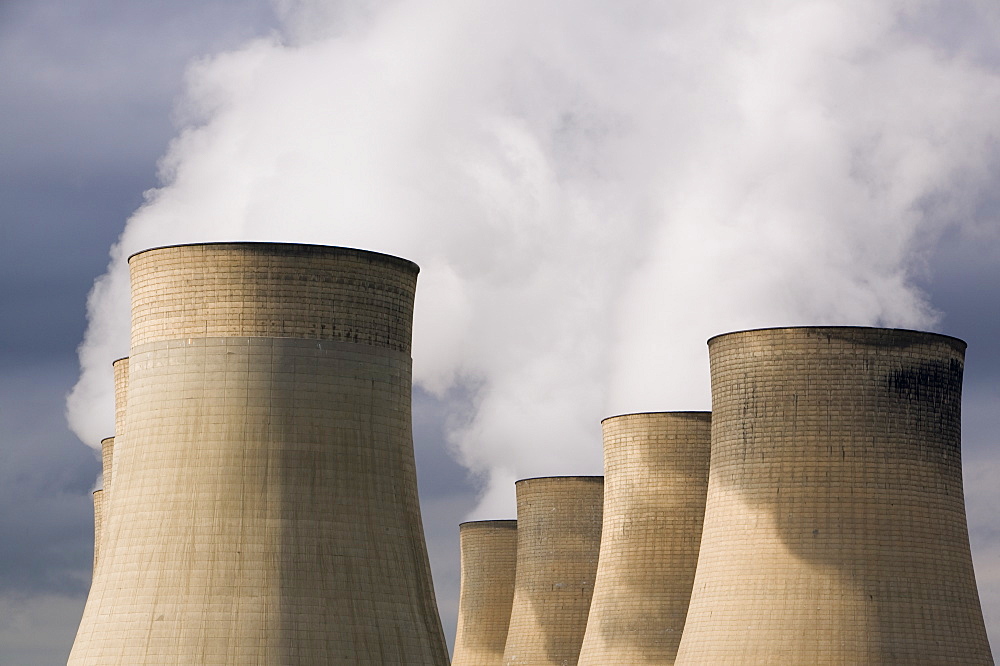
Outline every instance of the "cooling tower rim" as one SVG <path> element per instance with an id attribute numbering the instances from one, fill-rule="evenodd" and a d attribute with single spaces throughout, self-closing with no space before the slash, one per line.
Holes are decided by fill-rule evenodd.
<path id="1" fill-rule="evenodd" d="M 159 250 L 189 247 L 216 246 L 272 246 L 288 248 L 307 248 L 317 250 L 329 251 L 334 254 L 344 253 L 372 257 L 398 264 L 411 270 L 415 273 L 419 273 L 420 268 L 415 262 L 398 256 L 374 251 L 348 247 L 317 244 L 264 241 L 217 241 L 213 242 L 186 243 L 170 244 L 147 248 L 128 255 L 127 262 L 131 263 L 132 259 L 142 254 Z"/>
<path id="2" fill-rule="evenodd" d="M 482 520 L 464 521 L 459 524 L 459 530 L 482 527 L 482 528 L 491 527 L 495 527 L 509 529 L 517 529 L 517 519 L 493 519 L 491 520 Z"/>
<path id="3" fill-rule="evenodd" d="M 736 330 L 718 334 L 708 338 L 707 343 L 710 347 L 713 342 L 720 338 L 734 335 L 780 331 L 810 330 L 817 331 L 880 331 L 905 334 L 914 334 L 922 336 L 935 337 L 955 343 L 963 350 L 967 347 L 967 342 L 960 338 L 936 332 L 922 331 L 914 329 L 865 326 L 831 325 L 827 326 L 804 326 L 767 327 Z"/>
<path id="4" fill-rule="evenodd" d="M 117 364 L 122 361 L 128 360 L 131 357 L 127 356 L 123 356 L 112 361 L 111 365 L 113 366 Z"/>
<path id="5" fill-rule="evenodd" d="M 110 440 L 114 440 L 115 438 L 114 436 L 110 436 L 102 439 L 100 441 L 101 444 Z"/>
<path id="6" fill-rule="evenodd" d="M 96 495 L 99 493 L 103 493 L 104 488 L 100 488 L 93 491 L 92 490 L 92 495 Z"/>
<path id="7" fill-rule="evenodd" d="M 540 476 L 523 478 L 515 481 L 515 486 L 524 482 L 539 480 L 554 480 L 558 479 L 571 480 L 579 480 L 604 483 L 604 475 L 555 475 L 553 476 Z"/>
<path id="8" fill-rule="evenodd" d="M 602 424 L 606 421 L 619 418 L 632 416 L 661 415 L 711 415 L 711 410 L 677 410 L 673 411 L 652 411 L 630 412 L 613 415 L 601 419 Z"/>

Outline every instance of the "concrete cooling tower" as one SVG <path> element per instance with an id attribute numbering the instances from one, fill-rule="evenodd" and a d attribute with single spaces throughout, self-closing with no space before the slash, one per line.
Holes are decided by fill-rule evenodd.
<path id="1" fill-rule="evenodd" d="M 706 499 L 711 441 L 711 416 L 710 412 L 636 413 L 603 420 L 605 472 L 603 523 L 599 562 L 587 626 L 578 664 L 582 665 L 673 664 L 683 629 L 696 568 Z"/>
<path id="2" fill-rule="evenodd" d="M 491 520 L 468 522 L 460 524 L 461 581 L 458 620 L 452 666 L 498 666 L 503 663 L 503 656 L 510 618 L 514 591 L 517 544 L 517 520 Z"/>
<path id="3" fill-rule="evenodd" d="M 112 471 L 115 437 L 110 437 L 101 440 L 102 464 L 102 481 L 105 500 L 110 497 L 112 481 Z"/>
<path id="4" fill-rule="evenodd" d="M 263 243 L 180 245 L 149 250 L 131 256 L 132 338 L 126 378 L 119 377 L 124 424 L 113 454 L 113 500 L 105 505 L 102 546 L 92 588 L 69 662 L 73 664 L 448 664 L 448 657 L 435 602 L 418 504 L 411 432 L 410 332 L 417 265 L 395 257 L 345 248 Z"/>
<path id="5" fill-rule="evenodd" d="M 711 466 L 701 550 L 689 610 L 676 665 L 731 664 L 992 664 L 971 561 L 964 504 L 960 452 L 960 406 L 965 342 L 941 335 L 900 330 L 833 327 L 769 329 L 731 333 L 709 340 L 713 405 Z"/>
<path id="6" fill-rule="evenodd" d="M 104 451 L 103 460 L 103 485 L 106 493 L 104 502 L 109 502 L 114 473 L 114 447 L 121 449 L 125 444 L 124 432 L 127 401 L 127 393 L 129 360 L 127 356 L 116 360 L 112 365 L 114 380 L 115 416 L 115 430 L 111 451 Z"/>
<path id="7" fill-rule="evenodd" d="M 94 531 L 95 533 L 93 567 L 96 572 L 100 556 L 101 536 L 104 511 L 104 490 L 97 490 L 92 493 L 94 512 Z"/>
<path id="8" fill-rule="evenodd" d="M 584 477 L 551 477 L 520 480 L 515 484 L 517 504 L 517 556 L 515 589 L 503 663 L 507 666 L 576 664 L 586 627 L 597 567 L 601 534 L 603 494 L 603 476 Z"/>

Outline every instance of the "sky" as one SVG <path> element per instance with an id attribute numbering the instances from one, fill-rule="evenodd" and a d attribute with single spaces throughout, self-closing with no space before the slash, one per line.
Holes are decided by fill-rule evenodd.
<path id="1" fill-rule="evenodd" d="M 963 417 L 966 500 L 978 583 L 991 638 L 1000 641 L 1000 491 L 994 481 L 1000 474 L 1000 302 L 1000 6 L 988 0 L 897 2 L 752 0 L 741 2 L 541 2 L 529 6 L 449 0 L 338 3 L 318 0 L 203 0 L 131 3 L 108 0 L 6 0 L 0 4 L 0 242 L 0 508 L 0 663 L 58 664 L 68 653 L 88 590 L 92 551 L 92 498 L 100 467 L 94 446 L 112 432 L 111 361 L 127 353 L 128 319 L 124 256 L 158 244 L 223 240 L 265 240 L 343 245 L 396 254 L 420 264 L 413 347 L 415 444 L 425 528 L 444 629 L 453 635 L 458 591 L 458 522 L 514 516 L 513 480 L 529 476 L 601 473 L 600 418 L 624 412 L 709 409 L 707 337 L 748 327 L 831 324 L 896 326 L 947 333 L 968 341 Z"/>

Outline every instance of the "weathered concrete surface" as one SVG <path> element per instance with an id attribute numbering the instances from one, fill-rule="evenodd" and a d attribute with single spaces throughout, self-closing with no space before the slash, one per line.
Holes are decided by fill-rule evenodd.
<path id="1" fill-rule="evenodd" d="M 502 664 L 514 593 L 517 545 L 517 520 L 489 520 L 468 522 L 460 524 L 461 581 L 458 620 L 452 666 L 498 666 Z"/>
<path id="2" fill-rule="evenodd" d="M 677 664 L 992 664 L 972 566 L 964 508 L 960 452 L 960 402 L 965 343 L 951 337 L 908 331 L 865 328 L 828 327 L 743 331 L 710 339 L 713 404 L 711 469 L 700 558 Z"/>
<path id="3" fill-rule="evenodd" d="M 104 523 L 105 537 L 92 589 L 69 663 L 73 664 L 447 664 L 448 659 L 433 592 L 418 503 L 411 434 L 409 341 L 417 266 L 393 257 L 343 248 L 274 244 L 209 244 L 154 249 L 132 256 L 133 326 L 128 372 L 123 446 L 115 449 L 113 508 Z"/>
<path id="4" fill-rule="evenodd" d="M 551 665 L 576 664 L 585 630 L 596 573 L 600 545 L 603 495 L 603 477 L 551 477 L 520 480 L 516 484 L 518 527 L 515 592 L 503 663 L 507 665 Z"/>
<path id="5" fill-rule="evenodd" d="M 711 442 L 711 414 L 707 412 L 632 413 L 603 420 L 605 480 L 602 539 L 594 592 L 579 665 L 673 664 L 684 626 L 697 563 L 706 498 Z"/>

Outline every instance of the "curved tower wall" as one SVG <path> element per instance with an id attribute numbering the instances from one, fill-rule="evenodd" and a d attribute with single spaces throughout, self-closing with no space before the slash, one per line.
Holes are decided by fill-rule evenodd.
<path id="1" fill-rule="evenodd" d="M 674 412 L 631 414 L 605 419 L 602 423 L 604 438 L 605 483 L 602 537 L 595 586 L 579 664 L 608 665 L 631 665 L 643 663 L 673 664 L 684 625 L 697 563 L 706 498 L 711 442 L 711 412 Z"/>
<path id="2" fill-rule="evenodd" d="M 960 452 L 960 404 L 965 342 L 945 336 L 901 330 L 832 327 L 743 331 L 710 339 L 713 407 L 711 468 L 700 558 L 677 664 L 992 664 L 970 554 L 964 506 Z"/>
<path id="3" fill-rule="evenodd" d="M 503 656 L 510 618 L 514 591 L 517 545 L 517 520 L 492 520 L 468 522 L 460 524 L 461 580 L 458 620 L 452 666 L 500 666 L 503 662 Z"/>
<path id="4" fill-rule="evenodd" d="M 267 663 L 447 664 L 447 652 L 435 602 L 418 504 L 411 433 L 410 331 L 417 266 L 395 257 L 341 248 L 261 243 L 178 246 L 148 250 L 130 258 L 133 322 L 124 431 L 127 445 L 116 450 L 115 509 L 106 523 L 102 556 L 69 663 L 73 664 Z"/>
<path id="5" fill-rule="evenodd" d="M 515 484 L 518 520 L 515 589 L 503 663 L 507 665 L 550 665 L 576 664 L 587 623 L 600 548 L 603 494 L 603 476 L 588 477 L 551 477 L 520 480 Z"/>

